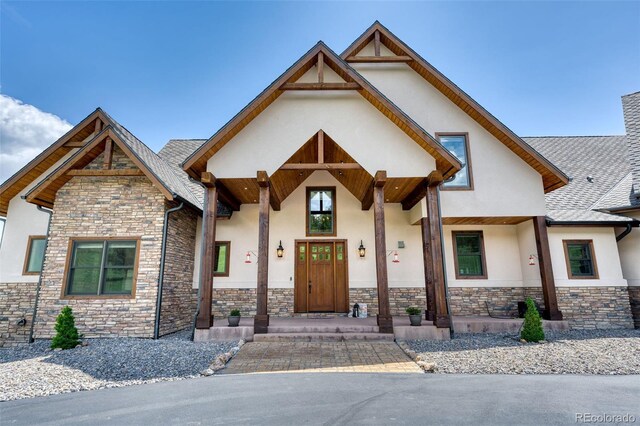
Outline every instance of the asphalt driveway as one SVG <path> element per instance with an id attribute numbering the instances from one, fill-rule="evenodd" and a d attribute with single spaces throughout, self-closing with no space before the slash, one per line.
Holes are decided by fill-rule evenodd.
<path id="1" fill-rule="evenodd" d="M 264 375 L 226 375 L 204 378 L 84 392 L 0 403 L 0 421 L 1 425 L 66 424 L 263 424 L 272 425 L 295 424 L 511 424 L 576 424 L 576 415 L 632 415 L 640 424 L 640 376 L 528 376 L 380 374 L 325 373 L 275 374 Z"/>

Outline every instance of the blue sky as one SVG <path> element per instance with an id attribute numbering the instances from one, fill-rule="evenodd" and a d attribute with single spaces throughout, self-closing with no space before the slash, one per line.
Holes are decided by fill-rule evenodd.
<path id="1" fill-rule="evenodd" d="M 373 3 L 259 2 L 1 2 L 0 81 L 2 93 L 75 124 L 99 105 L 156 151 L 170 138 L 208 138 L 321 38 L 338 54 L 377 19 L 521 136 L 623 134 L 624 128 L 619 96 L 640 90 L 640 2 L 465 2 Z"/>

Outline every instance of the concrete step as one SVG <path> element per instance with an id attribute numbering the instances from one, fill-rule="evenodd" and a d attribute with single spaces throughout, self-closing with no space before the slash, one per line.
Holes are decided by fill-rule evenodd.
<path id="1" fill-rule="evenodd" d="M 290 325 L 276 325 L 268 327 L 268 333 L 294 333 L 298 334 L 313 333 L 378 333 L 380 327 L 373 325 L 370 326 L 366 325 L 332 325 L 328 324 L 324 325 L 320 324 L 321 325 L 300 325 L 296 326 Z"/>
<path id="2" fill-rule="evenodd" d="M 353 341 L 385 341 L 390 342 L 394 341 L 394 334 L 372 333 L 268 333 L 266 334 L 256 334 L 252 337 L 254 342 L 330 342 Z"/>

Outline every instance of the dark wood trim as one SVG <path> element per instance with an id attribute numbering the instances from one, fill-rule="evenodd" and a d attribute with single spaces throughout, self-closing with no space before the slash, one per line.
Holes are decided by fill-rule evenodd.
<path id="1" fill-rule="evenodd" d="M 322 129 L 317 132 L 317 149 L 318 163 L 323 165 L 324 161 L 324 133 Z"/>
<path id="2" fill-rule="evenodd" d="M 565 263 L 567 270 L 567 275 L 569 279 L 599 279 L 599 275 L 597 265 L 593 241 L 592 239 L 573 239 L 571 240 L 563 240 L 563 244 L 565 259 Z M 587 244 L 589 247 L 593 269 L 594 275 L 586 276 L 577 276 L 573 275 L 571 270 L 570 261 L 568 250 L 568 244 Z"/>
<path id="3" fill-rule="evenodd" d="M 488 273 L 486 265 L 486 255 L 484 241 L 483 230 L 453 230 L 451 236 L 452 234 L 453 253 L 455 268 L 455 276 L 457 280 L 472 279 L 488 279 Z M 481 263 L 483 271 L 483 274 L 474 276 L 470 275 L 461 275 L 459 272 L 459 267 L 457 247 L 457 242 L 456 237 L 459 235 L 463 235 L 465 234 L 478 235 L 480 240 L 481 258 Z"/>
<path id="4" fill-rule="evenodd" d="M 103 176 L 145 176 L 144 172 L 139 169 L 73 169 L 66 172 L 67 176 L 92 176 L 96 177 Z"/>
<path id="5" fill-rule="evenodd" d="M 239 211 L 242 203 L 234 195 L 223 183 L 216 179 L 216 184 L 218 191 L 218 196 L 219 200 L 233 211 Z"/>
<path id="6" fill-rule="evenodd" d="M 107 137 L 106 139 L 104 155 L 103 162 L 103 169 L 108 170 L 106 169 L 111 169 L 113 156 L 113 143 L 110 137 Z"/>
<path id="7" fill-rule="evenodd" d="M 306 208 L 305 229 L 305 235 L 308 237 L 337 237 L 337 191 L 335 186 L 312 186 L 310 187 L 306 187 L 306 195 L 305 204 Z M 309 228 L 310 206 L 310 195 L 311 191 L 332 191 L 332 217 L 333 225 L 332 227 L 333 233 L 311 233 Z"/>
<path id="8" fill-rule="evenodd" d="M 388 286 L 387 256 L 386 247 L 386 235 L 384 205 L 385 200 L 384 193 L 384 186 L 387 180 L 386 171 L 377 171 L 375 175 L 373 187 L 373 197 L 375 240 L 376 272 L 378 300 L 378 307 L 379 313 L 377 317 L 377 322 L 380 333 L 393 333 L 393 326 L 390 308 Z"/>
<path id="9" fill-rule="evenodd" d="M 468 186 L 460 187 L 447 187 L 446 184 L 443 184 L 441 190 L 452 191 L 470 191 L 474 190 L 474 184 L 472 168 L 472 163 L 469 136 L 468 132 L 435 132 L 435 137 L 440 143 L 440 136 L 463 136 L 465 139 L 465 148 L 467 159 L 466 165 L 468 169 L 469 182 Z"/>
<path id="10" fill-rule="evenodd" d="M 324 54 L 321 52 L 319 52 L 317 61 L 316 65 L 318 78 L 318 83 L 321 83 L 320 84 L 324 83 Z"/>
<path id="11" fill-rule="evenodd" d="M 259 187 L 259 212 L 258 235 L 257 302 L 256 314 L 254 318 L 254 333 L 261 334 L 268 332 L 269 319 L 268 310 L 268 272 L 269 250 L 269 220 L 270 198 L 270 184 L 268 174 L 264 171 L 258 171 L 257 176 Z"/>
<path id="12" fill-rule="evenodd" d="M 373 183 L 373 179 L 368 187 L 364 195 L 361 203 L 361 207 L 363 211 L 368 211 L 371 207 L 373 204 L 373 190 L 374 186 Z"/>
<path id="13" fill-rule="evenodd" d="M 362 169 L 361 165 L 357 163 L 285 163 L 279 168 L 282 170 L 347 170 Z"/>
<path id="14" fill-rule="evenodd" d="M 402 55 L 392 56 L 351 56 L 345 59 L 347 62 L 352 63 L 408 63 L 412 61 L 412 57 Z"/>
<path id="15" fill-rule="evenodd" d="M 280 90 L 290 91 L 288 90 L 308 91 L 331 90 L 358 90 L 362 88 L 358 83 L 350 82 L 345 83 L 286 83 L 281 86 Z"/>
<path id="16" fill-rule="evenodd" d="M 546 220 L 545 216 L 537 216 L 533 218 L 533 224 L 536 242 L 541 279 L 545 308 L 543 315 L 545 319 L 554 320 L 562 320 L 562 313 L 558 308 L 555 283 L 550 252 Z"/>
<path id="17" fill-rule="evenodd" d="M 213 326 L 214 320 L 212 313 L 212 299 L 213 295 L 212 291 L 214 278 L 214 272 L 216 233 L 217 207 L 218 201 L 218 191 L 215 178 L 212 173 L 204 172 L 201 180 L 206 187 L 205 194 L 205 202 L 203 214 L 203 219 L 204 237 L 202 242 L 203 246 L 202 256 L 200 260 L 200 280 L 199 284 L 200 288 L 199 309 L 196 321 L 196 327 L 199 329 L 207 329 Z"/>
<path id="18" fill-rule="evenodd" d="M 425 281 L 426 304 L 425 308 L 425 319 L 429 321 L 434 321 L 436 312 L 435 303 L 435 292 L 433 270 L 430 227 L 429 224 L 429 219 L 423 217 L 421 220 L 421 229 L 423 249 L 423 258 Z"/>
<path id="19" fill-rule="evenodd" d="M 374 34 L 374 53 L 375 57 L 380 57 L 381 52 L 380 51 L 381 44 L 380 41 L 380 33 L 379 31 L 375 31 Z"/>
<path id="20" fill-rule="evenodd" d="M 26 275 L 30 276 L 35 275 L 40 275 L 41 271 L 33 272 L 28 271 L 28 267 L 31 251 L 32 240 L 38 240 L 42 239 L 46 240 L 47 236 L 45 235 L 29 235 L 26 249 L 26 253 L 24 262 L 22 275 Z M 44 256 L 43 258 L 43 264 L 44 262 Z M 42 264 L 41 268 L 44 266 Z"/>
<path id="21" fill-rule="evenodd" d="M 442 251 L 442 229 L 439 205 L 439 184 L 428 186 L 426 201 L 429 227 L 431 254 L 431 259 L 433 267 L 433 275 L 435 302 L 435 314 L 434 325 L 439 328 L 449 328 L 451 324 L 446 298 L 444 264 L 444 255 Z M 434 182 L 438 179 L 431 179 Z"/>
<path id="22" fill-rule="evenodd" d="M 424 180 L 420 181 L 412 191 L 401 201 L 402 207 L 404 211 L 410 210 L 422 200 L 426 196 L 427 188 L 427 179 L 425 178 Z"/>
<path id="23" fill-rule="evenodd" d="M 135 299 L 136 293 L 138 273 L 142 236 L 121 236 L 115 237 L 83 236 L 81 237 L 70 237 L 67 246 L 67 252 L 64 269 L 63 282 L 61 288 L 60 299 L 66 300 L 79 299 L 85 300 L 102 299 Z M 67 290 L 71 271 L 71 262 L 73 255 L 73 246 L 76 241 L 93 241 L 97 242 L 114 241 L 136 241 L 136 252 L 134 264 L 134 269 L 133 273 L 131 294 L 127 294 L 107 295 L 103 294 L 89 295 L 71 295 L 67 294 Z"/>
<path id="24" fill-rule="evenodd" d="M 214 277 L 229 277 L 230 260 L 231 246 L 231 241 L 216 241 L 216 246 L 222 245 L 226 245 L 227 249 L 227 256 L 225 262 L 225 272 L 223 273 L 215 272 L 215 267 L 214 270 Z M 215 251 L 214 253 L 214 265 L 215 263 Z"/>

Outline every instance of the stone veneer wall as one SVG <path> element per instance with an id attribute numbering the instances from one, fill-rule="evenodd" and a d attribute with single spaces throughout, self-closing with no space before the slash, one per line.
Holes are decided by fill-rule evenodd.
<path id="1" fill-rule="evenodd" d="M 256 315 L 257 296 L 256 289 L 215 288 L 215 277 L 214 282 L 212 308 L 212 312 L 214 319 L 227 317 L 232 309 L 239 309 L 242 316 L 248 317 Z M 294 289 L 286 288 L 268 288 L 268 314 L 272 316 L 279 316 L 281 317 L 292 316 L 294 309 Z"/>
<path id="2" fill-rule="evenodd" d="M 633 328 L 633 321 L 629 299 L 628 287 L 557 287 L 556 291 L 559 309 L 563 314 L 563 319 L 567 320 L 572 328 L 588 329 Z"/>
<path id="3" fill-rule="evenodd" d="M 0 347 L 9 347 L 24 343 L 28 343 L 28 338 L 31 322 L 37 284 L 36 282 L 29 282 L 25 283 L 0 283 Z M 22 326 L 16 323 L 22 318 L 26 318 L 26 324 Z"/>
<path id="4" fill-rule="evenodd" d="M 530 293 L 535 300 L 535 290 L 528 291 L 525 297 L 525 288 L 498 287 L 448 287 L 449 301 L 451 314 L 455 316 L 490 316 L 486 306 L 489 304 L 492 314 L 496 316 L 505 315 L 517 315 L 517 301 L 523 301 Z M 544 305 L 540 300 L 536 300 L 542 308 Z"/>
<path id="5" fill-rule="evenodd" d="M 630 303 L 630 307 L 632 314 L 635 328 L 640 328 L 640 287 L 634 286 L 630 286 L 628 289 Z"/>
<path id="6" fill-rule="evenodd" d="M 160 320 L 160 336 L 181 330 L 188 327 L 192 324 L 196 308 L 196 299 L 193 295 L 192 281 L 194 266 L 194 257 L 198 212 L 188 207 L 184 207 L 183 209 L 169 214 L 166 246 L 165 247 L 165 263 Z M 176 207 L 177 203 L 171 203 L 167 202 L 166 209 Z"/>
<path id="7" fill-rule="evenodd" d="M 55 202 L 45 260 L 41 293 L 35 331 L 35 338 L 49 338 L 53 336 L 55 319 L 63 306 L 68 305 L 73 309 L 79 331 L 87 337 L 122 336 L 137 337 L 152 337 L 153 333 L 165 202 L 163 195 L 144 177 L 74 177 L 59 190 Z M 140 237 L 140 247 L 134 298 L 95 297 L 61 298 L 70 239 L 74 237 L 118 237 L 125 238 Z M 134 167 L 133 163 L 114 156 L 119 167 Z"/>

